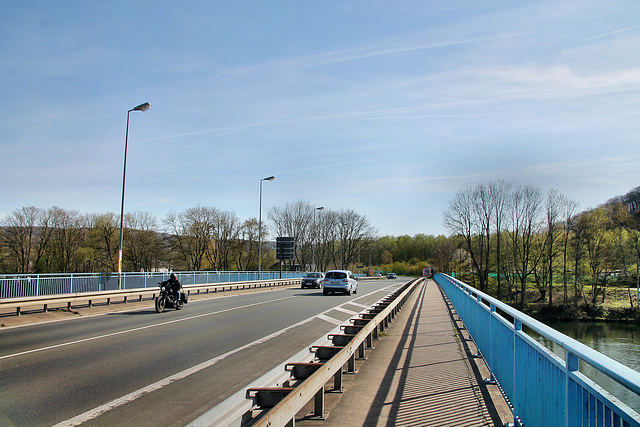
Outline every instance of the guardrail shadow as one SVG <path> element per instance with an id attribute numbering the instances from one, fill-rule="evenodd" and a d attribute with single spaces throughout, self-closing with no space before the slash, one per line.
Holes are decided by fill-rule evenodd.
<path id="1" fill-rule="evenodd" d="M 418 298 L 422 298 L 420 305 L 415 304 L 409 316 L 409 319 L 402 333 L 402 337 L 399 342 L 383 378 L 380 389 L 377 392 L 370 410 L 366 417 L 365 425 L 376 425 L 379 419 L 387 397 L 391 389 L 392 382 L 401 360 L 403 351 L 411 333 L 412 328 L 417 327 L 418 320 L 416 315 L 422 307 L 423 301 L 422 297 L 426 289 L 426 285 L 422 287 Z M 396 421 L 398 405 L 397 399 L 400 397 L 395 395 L 390 414 L 388 425 L 394 426 Z M 400 380 L 403 386 L 406 382 L 407 369 L 410 363 L 410 357 L 407 357 L 403 368 L 403 373 Z M 416 338 L 414 333 L 408 348 L 412 348 Z M 399 388 L 396 394 L 401 393 Z"/>

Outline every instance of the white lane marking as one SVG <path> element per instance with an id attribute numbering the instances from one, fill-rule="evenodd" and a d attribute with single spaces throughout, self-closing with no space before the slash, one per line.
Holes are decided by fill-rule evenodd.
<path id="1" fill-rule="evenodd" d="M 353 302 L 351 302 L 347 303 L 361 308 L 369 308 L 371 307 L 369 304 L 369 306 Z"/>
<path id="2" fill-rule="evenodd" d="M 26 328 L 45 324 L 63 322 L 78 320 L 102 316 L 108 316 L 116 314 L 126 313 L 138 311 L 146 307 L 138 307 L 134 308 L 119 310 L 111 312 L 84 314 L 81 316 L 66 318 L 49 320 L 2 327 L 0 328 L 0 332 L 11 329 L 20 328 Z M 240 297 L 247 294 L 223 295 L 219 294 L 214 297 L 217 298 L 233 298 Z M 205 298 L 207 299 L 194 300 L 189 304 L 199 304 L 212 298 Z M 266 290 L 262 291 L 251 292 L 254 294 L 273 292 L 273 290 Z M 207 294 L 200 294 L 201 296 Z"/>
<path id="3" fill-rule="evenodd" d="M 243 350 L 262 343 L 285 333 L 294 328 L 310 322 L 315 318 L 311 317 L 288 327 L 230 351 L 161 380 L 105 404 L 72 418 L 57 424 L 54 427 L 76 426 L 93 419 L 108 411 L 133 401 L 146 394 L 150 393 L 179 380 L 205 369 L 230 356 Z"/>
<path id="4" fill-rule="evenodd" d="M 253 342 L 249 343 L 183 371 L 149 385 L 84 413 L 55 425 L 54 427 L 59 427 L 76 426 L 96 418 L 106 412 L 133 401 L 144 395 L 157 390 L 175 381 L 182 379 L 199 371 L 205 369 L 226 358 L 247 348 L 260 344 L 285 333 L 294 328 L 310 322 L 315 318 L 318 318 L 337 325 L 345 323 L 324 314 L 337 308 L 333 307 L 324 312 L 299 322 L 286 328 L 266 336 Z M 259 304 L 252 304 L 244 307 L 254 306 Z M 346 302 L 338 307 L 348 303 Z M 293 298 L 288 297 L 282 299 Z"/>
<path id="5" fill-rule="evenodd" d="M 272 302 L 295 298 L 295 296 L 290 296 L 272 300 L 235 307 L 185 318 L 168 321 L 136 328 L 126 330 L 82 339 L 58 344 L 54 345 L 25 351 L 17 353 L 0 356 L 0 360 L 23 355 L 58 348 L 95 340 L 106 338 L 129 333 L 152 328 L 199 318 L 236 310 L 252 307 L 265 304 Z"/>
<path id="6" fill-rule="evenodd" d="M 342 321 L 323 314 L 318 314 L 320 315 L 315 316 L 320 319 L 336 325 L 341 325 L 345 322 Z"/>
<path id="7" fill-rule="evenodd" d="M 354 315 L 358 313 L 357 312 L 350 310 L 343 308 L 345 307 L 339 306 L 335 308 L 335 310 L 340 311 L 346 313 L 350 315 Z"/>

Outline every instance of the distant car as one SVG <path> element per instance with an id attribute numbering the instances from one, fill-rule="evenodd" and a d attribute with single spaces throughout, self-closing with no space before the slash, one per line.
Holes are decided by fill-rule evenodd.
<path id="1" fill-rule="evenodd" d="M 301 284 L 301 288 L 321 288 L 325 277 L 322 272 L 308 272 L 302 279 Z"/>
<path id="2" fill-rule="evenodd" d="M 357 289 L 358 283 L 351 271 L 347 270 L 331 270 L 326 273 L 323 283 L 323 294 L 328 295 L 329 291 L 333 293 L 338 292 L 344 293 L 350 296 L 352 292 L 357 294 Z"/>
<path id="3" fill-rule="evenodd" d="M 376 273 L 375 277 L 382 277 L 382 273 Z"/>
<path id="4" fill-rule="evenodd" d="M 396 279 L 397 277 L 396 273 L 391 273 L 387 274 L 387 279 Z"/>

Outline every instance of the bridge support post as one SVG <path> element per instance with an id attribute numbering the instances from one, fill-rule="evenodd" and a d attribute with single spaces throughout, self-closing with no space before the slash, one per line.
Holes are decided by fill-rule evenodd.
<path id="1" fill-rule="evenodd" d="M 347 372 L 351 374 L 355 374 L 356 373 L 355 364 L 355 353 L 349 357 L 347 365 Z"/>
<path id="2" fill-rule="evenodd" d="M 365 359 L 365 343 L 363 342 L 359 345 L 358 350 L 358 358 L 361 359 Z"/>
<path id="3" fill-rule="evenodd" d="M 321 387 L 316 393 L 314 397 L 314 416 L 317 417 L 324 418 L 324 387 Z"/>
<path id="4" fill-rule="evenodd" d="M 334 375 L 334 391 L 338 391 L 341 392 L 342 390 L 342 377 L 343 373 L 341 367 Z"/>

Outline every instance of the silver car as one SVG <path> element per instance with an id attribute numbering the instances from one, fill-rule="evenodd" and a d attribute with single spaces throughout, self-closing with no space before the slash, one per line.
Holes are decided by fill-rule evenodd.
<path id="1" fill-rule="evenodd" d="M 351 271 L 347 270 L 333 270 L 326 272 L 323 284 L 323 294 L 327 296 L 329 292 L 340 292 L 349 295 L 357 293 L 357 289 L 358 283 Z"/>
<path id="2" fill-rule="evenodd" d="M 301 288 L 307 288 L 305 287 L 316 288 L 321 288 L 323 283 L 324 278 L 324 274 L 320 272 L 309 272 L 301 279 Z"/>

